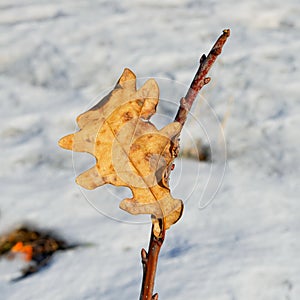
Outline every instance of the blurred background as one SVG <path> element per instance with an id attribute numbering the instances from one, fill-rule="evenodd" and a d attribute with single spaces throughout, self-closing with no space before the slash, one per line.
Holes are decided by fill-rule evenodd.
<path id="1" fill-rule="evenodd" d="M 118 299 L 138 299 L 141 279 L 140 248 L 147 246 L 150 229 L 149 216 L 130 216 L 118 208 L 119 201 L 131 194 L 126 189 L 103 187 L 88 193 L 79 189 L 74 180 L 78 174 L 95 162 L 88 154 L 73 154 L 58 147 L 57 140 L 76 129 L 75 118 L 99 101 L 115 84 L 126 66 L 136 73 L 139 86 L 149 77 L 156 79 L 160 86 L 162 100 L 156 120 L 161 125 L 173 119 L 180 99 L 185 93 L 198 67 L 199 58 L 210 49 L 224 28 L 231 28 L 231 36 L 210 73 L 212 81 L 203 88 L 182 137 L 182 154 L 171 177 L 174 196 L 185 200 L 185 211 L 181 220 L 169 230 L 161 254 L 155 288 L 161 299 L 252 300 L 296 300 L 300 292 L 300 242 L 298 238 L 300 226 L 299 180 L 300 170 L 299 140 L 300 112 L 299 93 L 300 5 L 298 0 L 224 1 L 169 0 L 165 1 L 104 1 L 88 0 L 82 1 L 0 0 L 0 189 L 0 235 L 4 235 L 17 226 L 27 223 L 58 233 L 71 243 L 86 243 L 91 245 L 57 253 L 48 267 L 21 281 L 10 283 L 25 263 L 20 259 L 13 262 L 0 255 L 0 292 L 2 299 Z M 206 150 L 214 156 L 200 161 L 198 151 Z"/>

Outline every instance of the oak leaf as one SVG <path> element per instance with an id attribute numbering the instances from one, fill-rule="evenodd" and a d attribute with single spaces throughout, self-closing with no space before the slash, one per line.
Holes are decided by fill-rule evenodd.
<path id="1" fill-rule="evenodd" d="M 159 130 L 148 120 L 155 113 L 159 98 L 159 89 L 155 79 L 150 79 L 137 91 L 136 86 L 136 77 L 132 71 L 125 69 L 113 90 L 96 105 L 86 112 L 78 116 L 77 121 L 80 131 L 66 136 L 59 141 L 59 145 L 66 149 L 81 152 L 88 152 L 96 157 L 96 165 L 76 178 L 76 182 L 81 186 L 87 189 L 93 189 L 107 183 L 117 186 L 125 186 L 131 189 L 133 197 L 125 199 L 120 203 L 120 208 L 132 214 L 151 214 L 154 227 L 154 234 L 158 237 L 163 229 L 167 229 L 179 219 L 182 213 L 183 205 L 181 200 L 175 199 L 171 196 L 168 184 L 169 173 L 178 148 L 178 137 L 182 126 L 177 122 L 173 122 Z"/>

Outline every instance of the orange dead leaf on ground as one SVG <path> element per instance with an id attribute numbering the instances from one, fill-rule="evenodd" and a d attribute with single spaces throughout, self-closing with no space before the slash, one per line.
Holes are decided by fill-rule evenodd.
<path id="1" fill-rule="evenodd" d="M 16 252 L 22 253 L 26 256 L 24 257 L 26 261 L 31 261 L 32 259 L 33 250 L 32 246 L 28 245 L 24 245 L 23 242 L 18 242 L 13 246 L 11 250 L 14 253 L 18 253 Z"/>
<path id="2" fill-rule="evenodd" d="M 120 208 L 132 214 L 152 214 L 154 226 L 154 232 L 158 237 L 162 228 L 167 229 L 179 219 L 182 213 L 183 205 L 181 200 L 175 199 L 171 196 L 168 181 L 169 172 L 178 150 L 178 137 L 182 126 L 177 122 L 173 122 L 159 130 L 148 120 L 155 113 L 159 98 L 159 87 L 154 79 L 148 80 L 140 89 L 136 90 L 136 77 L 132 71 L 125 69 L 114 89 L 96 105 L 86 112 L 77 117 L 77 121 L 80 131 L 66 136 L 59 141 L 59 145 L 66 149 L 81 152 L 88 152 L 96 157 L 96 165 L 76 178 L 76 183 L 87 189 L 93 189 L 107 183 L 117 186 L 128 186 L 131 190 L 134 197 L 125 199 L 120 204 Z"/>

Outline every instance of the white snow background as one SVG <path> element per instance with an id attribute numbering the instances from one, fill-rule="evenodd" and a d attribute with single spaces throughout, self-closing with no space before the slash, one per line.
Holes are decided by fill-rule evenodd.
<path id="1" fill-rule="evenodd" d="M 298 300 L 300 296 L 300 224 L 299 147 L 300 107 L 299 102 L 300 4 L 298 0 L 225 1 L 167 0 L 84 1 L 0 0 L 0 167 L 0 235 L 25 222 L 33 223 L 42 228 L 54 230 L 71 242 L 93 243 L 92 247 L 84 247 L 56 254 L 51 264 L 39 273 L 13 284 L 9 281 L 18 272 L 21 262 L 0 261 L 0 299 L 37 300 L 138 299 L 142 273 L 139 254 L 142 247 L 147 247 L 150 228 L 148 218 L 132 216 L 120 210 L 117 205 L 123 197 L 130 195 L 126 189 L 113 189 L 102 187 L 85 195 L 98 209 L 120 222 L 104 216 L 90 205 L 74 181 L 72 153 L 59 148 L 56 141 L 75 130 L 75 117 L 96 103 L 95 97 L 103 96 L 115 83 L 125 67 L 131 68 L 138 76 L 140 85 L 149 77 L 155 77 L 161 85 L 161 93 L 171 93 L 164 99 L 179 103 L 194 75 L 201 55 L 207 53 L 224 28 L 231 28 L 231 36 L 210 73 L 213 81 L 200 92 L 221 120 L 228 116 L 224 126 L 227 149 L 227 166 L 222 185 L 217 194 L 205 209 L 200 209 L 200 199 L 212 166 L 218 163 L 225 150 L 216 151 L 215 163 L 208 163 L 179 159 L 171 178 L 171 185 L 176 186 L 173 195 L 186 201 L 184 214 L 181 220 L 168 231 L 159 261 L 155 290 L 162 299 L 249 300 Z M 77 154 L 74 158 L 77 174 L 93 165 L 93 159 L 86 154 Z M 191 116 L 182 140 L 187 141 L 189 132 L 194 139 L 200 132 L 198 123 Z M 196 104 L 192 112 L 200 122 L 212 114 L 208 106 Z M 162 116 L 172 119 L 176 110 L 164 102 L 161 106 Z M 208 136 L 218 149 L 220 131 Z M 171 82 L 181 91 L 169 90 Z"/>

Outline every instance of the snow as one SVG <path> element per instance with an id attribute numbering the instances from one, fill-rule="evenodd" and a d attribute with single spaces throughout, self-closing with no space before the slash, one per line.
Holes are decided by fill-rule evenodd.
<path id="1" fill-rule="evenodd" d="M 75 130 L 75 117 L 94 104 L 111 89 L 126 66 L 137 74 L 139 86 L 149 77 L 154 77 L 160 85 L 162 102 L 155 120 L 160 126 L 173 119 L 179 99 L 184 95 L 197 67 L 200 54 L 207 53 L 223 29 L 230 27 L 232 34 L 210 73 L 212 81 L 202 90 L 182 137 L 182 145 L 193 144 L 200 136 L 207 144 L 209 140 L 213 150 L 213 163 L 203 163 L 179 158 L 171 178 L 174 196 L 185 200 L 185 210 L 182 219 L 168 231 L 159 262 L 155 291 L 159 292 L 160 299 L 253 300 L 298 300 L 300 293 L 300 248 L 299 187 L 300 163 L 298 129 L 300 125 L 299 78 L 299 20 L 300 6 L 298 0 L 274 1 L 216 1 L 207 2 L 192 0 L 160 1 L 84 1 L 2 0 L 0 4 L 0 119 L 0 179 L 0 234 L 26 221 L 58 232 L 68 240 L 89 243 L 94 245 L 58 253 L 50 265 L 38 274 L 13 284 L 9 281 L 20 269 L 23 262 L 0 260 L 0 299 L 81 299 L 138 299 L 141 278 L 140 249 L 147 246 L 150 227 L 148 216 L 132 216 L 118 209 L 118 202 L 131 194 L 125 189 L 105 186 L 91 192 L 80 190 L 74 182 L 75 176 L 93 164 L 94 160 L 86 154 L 72 154 L 59 148 L 57 142 L 59 138 Z"/>

